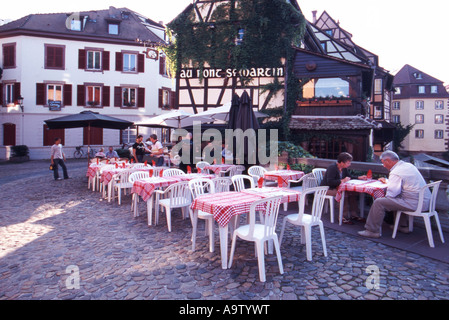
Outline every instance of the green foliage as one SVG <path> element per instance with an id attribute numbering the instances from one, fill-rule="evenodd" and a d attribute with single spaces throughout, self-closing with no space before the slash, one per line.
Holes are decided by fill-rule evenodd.
<path id="1" fill-rule="evenodd" d="M 294 144 L 294 143 L 287 141 L 280 141 L 278 144 L 278 153 L 279 157 L 284 151 L 287 152 L 290 158 L 313 158 L 313 156 L 302 148 L 303 147 Z"/>
<path id="2" fill-rule="evenodd" d="M 29 154 L 29 148 L 25 145 L 17 145 L 11 147 L 12 153 L 12 157 L 17 157 L 28 156 Z"/>
<path id="3" fill-rule="evenodd" d="M 400 148 L 404 147 L 403 146 L 402 143 L 409 133 L 410 133 L 414 126 L 414 124 L 410 124 L 404 127 L 401 123 L 397 123 L 393 138 L 393 151 L 398 152 Z"/>

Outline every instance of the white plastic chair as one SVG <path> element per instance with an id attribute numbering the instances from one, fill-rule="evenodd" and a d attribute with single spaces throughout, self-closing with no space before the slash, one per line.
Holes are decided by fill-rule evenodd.
<path id="1" fill-rule="evenodd" d="M 193 200 L 202 195 L 211 193 L 215 193 L 215 186 L 214 182 L 210 179 L 200 178 L 189 180 L 188 184 Z M 198 210 L 198 218 L 205 220 L 206 225 L 205 229 L 207 234 L 209 234 L 209 251 L 214 253 L 214 218 L 212 214 Z M 195 226 L 192 236 L 194 240 L 196 237 L 196 227 Z"/>
<path id="2" fill-rule="evenodd" d="M 249 182 L 250 184 L 250 188 L 255 188 L 255 184 L 253 178 L 247 175 L 235 175 L 231 177 L 232 182 L 235 191 L 239 192 L 247 187 L 245 185 L 245 180 Z"/>
<path id="3" fill-rule="evenodd" d="M 328 201 L 329 208 L 329 211 L 331 223 L 334 223 L 334 206 L 335 200 L 334 196 L 328 195 L 326 195 L 324 199 Z M 316 168 L 312 169 L 312 171 L 317 180 L 317 185 L 320 186 L 327 169 L 321 168 Z M 341 226 L 342 217 L 339 217 L 340 224 Z M 328 207 L 326 207 L 326 212 L 328 211 L 327 209 Z"/>
<path id="4" fill-rule="evenodd" d="M 97 169 L 93 178 L 89 177 L 88 182 L 88 189 L 92 188 L 92 191 L 99 190 L 100 186 L 100 181 L 99 183 L 100 177 L 100 168 L 98 171 Z M 101 168 L 105 166 L 106 164 L 102 162 L 101 162 L 97 165 Z"/>
<path id="5" fill-rule="evenodd" d="M 130 192 L 133 185 L 133 184 L 129 182 L 129 178 L 130 174 L 134 172 L 131 168 L 130 170 L 125 170 L 114 175 L 113 180 L 113 190 L 117 190 L 118 196 L 118 204 L 121 205 L 121 191 L 123 190 L 125 196 L 128 189 L 129 193 Z"/>
<path id="6" fill-rule="evenodd" d="M 409 231 L 411 232 L 413 229 L 413 217 L 422 217 L 424 220 L 426 230 L 429 244 L 430 247 L 435 248 L 432 233 L 430 217 L 434 216 L 435 220 L 439 233 L 442 244 L 445 242 L 444 239 L 437 211 L 435 210 L 436 200 L 441 180 L 426 185 L 420 189 L 419 193 L 419 197 L 417 209 L 413 212 L 405 211 L 397 211 L 393 233 L 392 238 L 396 237 L 397 230 L 401 214 L 403 213 L 409 215 Z M 424 199 L 426 190 L 431 190 L 431 196 L 430 198 L 429 208 L 426 212 L 424 206 Z"/>
<path id="7" fill-rule="evenodd" d="M 185 175 L 185 172 L 180 169 L 176 169 L 175 168 L 171 169 L 165 169 L 162 174 L 163 177 L 172 176 L 181 175 Z"/>
<path id="8" fill-rule="evenodd" d="M 227 177 L 219 177 L 221 178 L 216 178 L 212 179 L 212 181 L 214 184 L 215 189 L 215 193 L 223 192 L 227 192 L 230 191 L 230 186 L 232 185 L 232 181 L 231 178 Z"/>
<path id="9" fill-rule="evenodd" d="M 230 166 L 227 170 L 223 171 L 220 171 L 220 177 L 231 177 L 237 174 L 236 173 L 237 168 L 233 166 L 231 168 Z"/>
<path id="10" fill-rule="evenodd" d="M 252 177 L 253 177 L 255 184 L 257 184 L 259 179 L 259 178 L 264 177 L 264 176 L 267 171 L 268 170 L 260 166 L 250 166 L 252 167 L 248 168 L 248 175 Z M 278 186 L 278 185 L 277 181 L 267 181 L 265 178 L 264 181 L 263 186 Z"/>
<path id="11" fill-rule="evenodd" d="M 317 179 L 315 177 L 313 173 L 308 173 L 301 177 L 300 179 L 296 180 L 289 180 L 288 183 L 288 188 L 292 189 L 293 190 L 298 191 L 302 193 L 306 190 L 310 188 L 313 188 L 318 187 Z M 301 183 L 301 185 L 292 187 L 290 183 Z M 308 198 L 310 197 L 306 197 L 305 202 L 306 206 L 308 203 Z M 284 209 L 286 204 L 288 204 L 287 202 L 285 205 L 284 203 Z M 333 221 L 333 215 L 332 217 L 332 223 Z"/>
<path id="12" fill-rule="evenodd" d="M 201 169 L 201 173 L 205 173 L 208 174 L 210 173 L 208 169 L 204 169 L 205 166 L 209 166 L 210 164 L 209 162 L 205 161 L 198 161 L 200 162 L 196 163 L 196 167 L 197 169 Z"/>
<path id="13" fill-rule="evenodd" d="M 132 168 L 135 169 L 150 168 L 152 167 L 149 165 L 144 164 L 146 163 L 136 163 L 132 165 Z"/>
<path id="14" fill-rule="evenodd" d="M 191 196 L 188 185 L 188 181 L 173 184 L 163 191 L 161 190 L 155 190 L 156 199 L 155 206 L 156 210 L 155 214 L 156 218 L 156 224 L 158 223 L 159 217 L 159 206 L 161 206 L 165 209 L 168 229 L 170 233 L 172 229 L 171 224 L 171 213 L 172 209 L 177 208 L 181 208 L 185 219 L 186 215 L 185 209 L 190 206 L 191 202 Z M 149 222 L 151 217 L 147 217 Z"/>
<path id="15" fill-rule="evenodd" d="M 280 243 L 282 244 L 283 237 L 287 221 L 295 225 L 301 226 L 301 243 L 306 243 L 307 260 L 312 261 L 312 243 L 311 232 L 313 226 L 319 226 L 321 237 L 324 256 L 327 256 L 326 242 L 325 239 L 324 226 L 321 220 L 321 217 L 326 193 L 329 187 L 326 186 L 322 187 L 311 188 L 305 191 L 301 196 L 299 203 L 299 210 L 298 214 L 290 214 L 284 218 L 280 238 Z M 313 194 L 314 197 L 310 215 L 305 212 L 305 197 L 310 194 Z"/>
<path id="16" fill-rule="evenodd" d="M 133 185 L 135 181 L 145 179 L 150 178 L 150 176 L 149 172 L 145 171 L 138 171 L 130 174 L 129 178 L 129 182 Z M 137 215 L 137 204 L 139 197 L 138 198 L 137 194 L 133 193 L 132 196 L 131 211 L 135 212 L 134 213 L 134 217 L 138 216 Z"/>
<path id="17" fill-rule="evenodd" d="M 97 186 L 99 191 L 102 192 L 103 198 L 107 197 L 106 196 L 106 185 L 102 182 L 100 180 L 101 176 L 105 170 L 110 170 L 115 168 L 115 164 L 108 164 L 110 165 L 105 165 L 101 167 L 99 171 L 97 171 L 97 177 L 98 175 L 97 182 L 98 183 Z"/>
<path id="18" fill-rule="evenodd" d="M 241 165 L 236 165 L 235 167 L 236 169 L 235 174 L 243 174 L 243 173 L 245 170 L 246 169 L 245 166 Z"/>
<path id="19" fill-rule="evenodd" d="M 279 209 L 282 197 L 278 196 L 279 197 L 271 197 L 258 200 L 251 205 L 249 215 L 249 224 L 238 227 L 234 232 L 232 242 L 229 264 L 230 269 L 232 265 L 237 237 L 247 241 L 255 242 L 256 252 L 258 258 L 259 278 L 261 282 L 266 282 L 264 257 L 265 253 L 265 242 L 273 240 L 278 262 L 280 274 L 283 274 L 283 267 L 278 237 L 275 231 Z M 256 207 L 261 205 L 265 205 L 265 215 L 264 224 L 256 224 Z"/>

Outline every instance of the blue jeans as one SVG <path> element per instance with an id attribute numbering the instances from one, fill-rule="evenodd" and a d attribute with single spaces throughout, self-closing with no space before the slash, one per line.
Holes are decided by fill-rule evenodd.
<path id="1" fill-rule="evenodd" d="M 53 168 L 54 174 L 54 178 L 56 181 L 59 177 L 58 166 L 61 166 L 63 173 L 64 179 L 69 179 L 66 166 L 63 160 L 64 159 L 53 159 L 54 165 L 54 170 Z"/>

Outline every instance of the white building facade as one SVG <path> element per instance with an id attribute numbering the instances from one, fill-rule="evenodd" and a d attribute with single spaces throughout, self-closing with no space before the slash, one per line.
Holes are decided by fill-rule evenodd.
<path id="1" fill-rule="evenodd" d="M 58 130 L 49 130 L 45 125 L 44 120 L 89 110 L 130 121 L 137 122 L 162 113 L 162 107 L 174 106 L 174 83 L 167 73 L 164 58 L 156 49 L 157 45 L 163 43 L 165 31 L 164 26 L 125 8 L 117 9 L 112 7 L 107 10 L 63 14 L 30 15 L 0 27 L 0 44 L 2 48 L 0 59 L 0 66 L 3 71 L 0 81 L 0 99 L 1 103 L 0 116 L 0 159 L 9 159 L 11 145 L 25 145 L 30 148 L 30 159 L 48 159 L 50 146 L 56 136 L 62 136 L 66 154 L 70 158 L 76 146 L 85 145 L 87 140 L 87 131 L 81 128 Z M 95 129 L 91 134 L 92 145 L 101 146 L 118 146 L 124 142 L 122 131 L 107 129 Z M 143 128 L 139 133 L 148 135 L 156 131 Z"/>

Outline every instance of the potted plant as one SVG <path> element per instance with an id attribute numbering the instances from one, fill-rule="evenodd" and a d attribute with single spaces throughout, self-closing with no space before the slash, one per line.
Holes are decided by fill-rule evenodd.
<path id="1" fill-rule="evenodd" d="M 25 145 L 17 145 L 11 147 L 12 152 L 12 156 L 10 157 L 10 161 L 12 162 L 19 163 L 29 161 L 29 148 Z"/>

